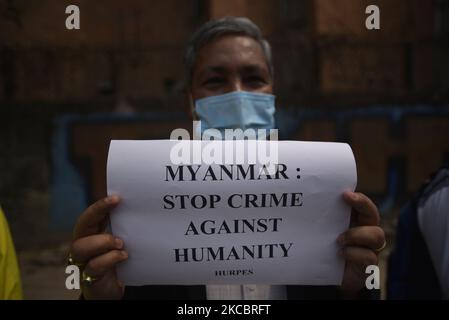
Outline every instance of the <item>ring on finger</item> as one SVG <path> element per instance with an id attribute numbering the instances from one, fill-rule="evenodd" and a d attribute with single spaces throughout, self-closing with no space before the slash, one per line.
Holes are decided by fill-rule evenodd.
<path id="1" fill-rule="evenodd" d="M 99 279 L 98 278 L 88 275 L 84 270 L 82 273 L 82 280 L 81 278 L 82 283 L 86 285 L 86 286 L 90 286 L 95 282 Z"/>
<path id="2" fill-rule="evenodd" d="M 383 245 L 379 248 L 378 249 L 374 249 L 375 252 L 378 253 L 379 253 L 385 249 L 387 245 L 387 241 L 385 239 Z"/>

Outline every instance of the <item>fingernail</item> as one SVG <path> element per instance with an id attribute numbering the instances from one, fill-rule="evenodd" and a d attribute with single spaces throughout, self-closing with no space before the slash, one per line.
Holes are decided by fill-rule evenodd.
<path id="1" fill-rule="evenodd" d="M 123 247 L 123 241 L 121 239 L 117 238 L 115 239 L 116 247 L 119 249 Z"/>
<path id="2" fill-rule="evenodd" d="M 338 250 L 338 254 L 340 257 L 344 257 L 344 248 L 342 248 Z"/>
<path id="3" fill-rule="evenodd" d="M 112 197 L 108 197 L 104 199 L 104 203 L 105 201 L 108 205 L 109 204 L 112 202 Z"/>
<path id="4" fill-rule="evenodd" d="M 116 197 L 114 196 L 110 196 L 106 198 L 105 199 L 105 203 L 107 204 L 111 204 L 115 202 L 116 201 Z"/>
<path id="5" fill-rule="evenodd" d="M 123 258 L 128 258 L 128 255 L 126 251 L 122 251 L 121 254 Z"/>

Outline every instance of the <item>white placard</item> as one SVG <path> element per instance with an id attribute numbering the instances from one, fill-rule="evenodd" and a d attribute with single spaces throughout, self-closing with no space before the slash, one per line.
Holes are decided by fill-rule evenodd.
<path id="1" fill-rule="evenodd" d="M 159 284 L 164 285 L 221 284 L 271 284 L 338 285 L 342 280 L 344 261 L 338 253 L 337 236 L 348 228 L 351 208 L 343 201 L 342 194 L 345 190 L 354 191 L 356 183 L 356 165 L 350 145 L 340 143 L 284 141 L 277 142 L 253 141 L 258 152 L 268 144 L 270 151 L 277 150 L 276 166 L 267 166 L 249 158 L 255 151 L 244 141 L 194 141 L 154 140 L 150 141 L 111 141 L 107 170 L 108 195 L 119 194 L 122 200 L 120 204 L 111 214 L 111 228 L 114 235 L 123 239 L 130 258 L 117 267 L 119 277 L 125 285 Z M 179 163 L 179 155 L 186 155 L 186 149 L 190 152 L 185 163 Z M 218 160 L 234 152 L 233 161 Z M 251 152 L 236 151 L 242 146 Z M 217 162 L 211 163 L 209 155 Z"/>

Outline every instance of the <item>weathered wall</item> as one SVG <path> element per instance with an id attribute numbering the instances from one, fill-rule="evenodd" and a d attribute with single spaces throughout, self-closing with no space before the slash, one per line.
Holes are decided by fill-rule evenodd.
<path id="1" fill-rule="evenodd" d="M 442 26 L 435 1 L 403 0 L 360 1 L 356 0 L 186 0 L 147 1 L 143 0 L 39 0 L 0 0 L 0 202 L 6 211 L 19 246 L 36 245 L 49 234 L 51 199 L 50 190 L 55 177 L 52 159 L 55 132 L 54 119 L 69 113 L 85 116 L 102 111 L 106 113 L 117 110 L 184 112 L 186 105 L 182 89 L 182 59 L 184 45 L 195 28 L 210 17 L 216 18 L 226 15 L 246 15 L 258 23 L 272 44 L 274 53 L 276 91 L 280 109 L 292 107 L 318 113 L 304 120 L 299 115 L 291 119 L 301 126 L 293 136 L 301 139 L 351 141 L 359 163 L 360 189 L 383 198 L 388 193 L 393 170 L 397 170 L 399 194 L 407 195 L 417 187 L 423 178 L 447 158 L 448 124 L 444 106 L 449 100 L 449 48 L 446 33 L 434 32 Z M 80 123 L 71 150 L 79 156 L 96 149 L 101 129 L 84 128 Z M 364 28 L 365 6 L 374 3 L 381 7 L 381 31 L 368 31 Z M 76 3 L 81 8 L 81 30 L 71 31 L 65 29 L 65 6 Z M 91 180 L 92 174 L 84 171 L 89 181 L 94 181 L 87 191 L 97 190 L 91 198 L 99 197 L 103 175 Z M 382 105 L 384 110 L 379 117 L 371 112 L 373 105 Z M 406 112 L 421 103 L 427 112 Z M 100 173 L 101 167 L 98 161 L 93 167 Z M 357 119 L 350 116 L 351 110 L 358 114 Z"/>

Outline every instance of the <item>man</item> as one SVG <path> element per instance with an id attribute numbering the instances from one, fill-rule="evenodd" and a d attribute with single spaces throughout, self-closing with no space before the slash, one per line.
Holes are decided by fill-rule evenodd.
<path id="1" fill-rule="evenodd" d="M 389 259 L 388 269 L 388 299 L 449 299 L 449 162 L 434 173 L 405 207 L 401 210 L 398 223 L 395 249 Z"/>
<path id="2" fill-rule="evenodd" d="M 246 18 L 233 18 L 229 17 L 207 23 L 197 31 L 189 43 L 186 54 L 186 66 L 189 98 L 191 103 L 193 117 L 202 121 L 201 131 L 211 128 L 222 130 L 226 128 L 260 128 L 269 129 L 274 127 L 273 71 L 269 44 L 262 37 L 259 28 Z M 158 299 L 220 298 L 229 299 L 246 298 L 238 294 L 242 288 L 230 286 L 151 286 L 132 288 L 124 288 L 118 281 L 114 268 L 117 264 L 127 259 L 123 241 L 103 232 L 108 214 L 120 201 L 119 196 L 115 195 L 101 200 L 86 209 L 79 219 L 74 231 L 74 240 L 71 251 L 71 259 L 84 267 L 83 277 L 85 284 L 82 296 L 87 299 L 153 298 Z M 343 248 L 341 253 L 347 261 L 342 286 L 337 288 L 289 286 L 285 287 L 255 286 L 251 288 L 254 292 L 253 297 L 259 299 L 274 299 L 359 297 L 365 285 L 365 269 L 367 265 L 378 264 L 377 252 L 385 246 L 384 232 L 379 226 L 379 216 L 376 206 L 364 194 L 348 192 L 343 195 L 345 201 L 353 207 L 353 227 L 336 239 Z"/>

